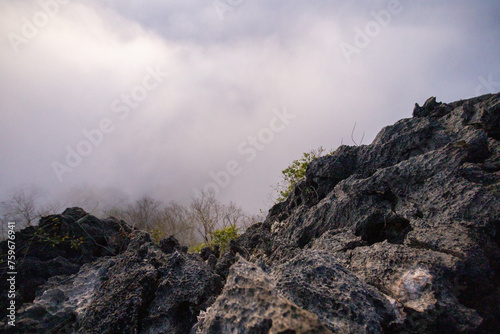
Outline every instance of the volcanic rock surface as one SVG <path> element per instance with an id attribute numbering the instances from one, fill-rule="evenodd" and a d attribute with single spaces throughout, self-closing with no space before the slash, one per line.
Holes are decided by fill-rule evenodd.
<path id="1" fill-rule="evenodd" d="M 126 249 L 129 239 L 130 228 L 125 222 L 110 218 L 102 220 L 90 215 L 80 208 L 68 208 L 62 214 L 52 215 L 42 218 L 36 227 L 28 227 L 21 232 L 16 233 L 15 243 L 16 261 L 17 307 L 27 302 L 32 302 L 35 297 L 37 288 L 46 283 L 49 278 L 60 275 L 69 275 L 77 273 L 83 264 L 92 262 L 104 256 L 110 256 L 118 254 Z M 0 317 L 5 320 L 7 304 L 7 261 L 3 256 L 7 254 L 8 248 L 7 241 L 1 241 L 0 246 L 0 252 L 2 256 L 0 263 Z"/>
<path id="2" fill-rule="evenodd" d="M 26 250 L 26 259 L 36 264 L 19 269 L 25 279 L 20 280 L 19 300 L 24 304 L 18 311 L 16 330 L 3 324 L 0 330 L 23 333 L 250 333 L 497 333 L 500 323 L 500 93 L 446 104 L 431 98 L 422 106 L 416 105 L 412 117 L 382 129 L 371 145 L 341 146 L 334 152 L 311 162 L 304 180 L 297 184 L 288 198 L 272 208 L 264 222 L 251 226 L 221 254 L 216 250 L 191 255 L 171 237 L 155 244 L 147 233 L 132 230 L 114 219 L 99 220 L 77 209 L 42 219 L 40 226 L 19 232 L 19 242 L 41 246 L 36 252 Z M 71 249 L 58 244 L 51 248 L 37 238 L 53 218 L 64 221 L 65 229 L 73 231 L 97 229 L 92 242 L 85 238 L 81 249 Z"/>

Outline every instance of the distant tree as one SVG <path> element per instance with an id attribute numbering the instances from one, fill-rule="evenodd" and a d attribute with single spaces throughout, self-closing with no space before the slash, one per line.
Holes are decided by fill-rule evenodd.
<path id="1" fill-rule="evenodd" d="M 38 215 L 40 217 L 42 217 L 50 215 L 59 213 L 63 210 L 64 206 L 58 201 L 54 201 L 46 204 L 44 204 L 37 209 Z"/>
<path id="2" fill-rule="evenodd" d="M 233 240 L 237 238 L 240 234 L 237 226 L 233 225 L 232 225 L 214 231 L 211 236 L 211 241 L 212 245 L 216 245 L 219 246 L 221 252 L 224 252 L 228 246 L 231 240 Z"/>
<path id="3" fill-rule="evenodd" d="M 252 215 L 248 214 L 239 206 L 233 202 L 231 202 L 227 205 L 222 205 L 223 209 L 223 214 L 224 224 L 222 224 L 223 228 L 230 226 L 237 227 L 240 234 L 250 226 L 265 219 L 260 215 Z"/>
<path id="4" fill-rule="evenodd" d="M 37 201 L 41 198 L 42 194 L 40 189 L 33 186 L 28 187 L 21 187 L 16 189 L 12 194 L 9 200 L 4 203 L 6 209 L 17 222 L 25 225 L 26 226 L 31 226 L 35 221 L 39 217 L 37 207 Z"/>
<path id="5" fill-rule="evenodd" d="M 223 207 L 216 199 L 214 193 L 204 192 L 198 198 L 194 198 L 190 206 L 190 215 L 196 229 L 205 242 L 209 242 L 212 234 L 216 229 L 224 227 L 221 223 L 223 223 Z"/>
<path id="6" fill-rule="evenodd" d="M 153 228 L 157 233 L 159 232 L 161 237 L 166 237 L 172 235 L 182 244 L 189 245 L 196 242 L 196 237 L 194 234 L 194 228 L 192 220 L 190 218 L 190 211 L 184 206 L 172 201 L 165 207 L 160 210 L 156 216 Z"/>
<path id="7" fill-rule="evenodd" d="M 207 247 L 211 247 L 218 246 L 220 251 L 224 252 L 228 246 L 231 240 L 235 239 L 240 235 L 238 227 L 234 226 L 228 226 L 224 228 L 217 229 L 211 233 L 210 237 L 210 241 L 194 245 L 192 245 L 189 249 L 190 252 L 200 252 L 203 248 Z"/>
<path id="8" fill-rule="evenodd" d="M 265 218 L 264 214 L 260 213 L 261 214 L 246 214 L 239 220 L 238 225 L 238 230 L 241 234 L 242 233 L 249 227 L 257 223 L 261 222 L 265 220 Z"/>
<path id="9" fill-rule="evenodd" d="M 117 219 L 126 221 L 128 218 L 127 213 L 127 209 L 128 205 L 125 205 L 125 207 L 115 206 L 110 207 L 106 208 L 103 209 L 103 216 L 108 217 L 113 217 Z"/>
<path id="10" fill-rule="evenodd" d="M 224 227 L 231 226 L 237 226 L 241 224 L 244 220 L 246 217 L 246 215 L 242 208 L 238 206 L 233 202 L 230 202 L 228 205 L 223 207 L 223 213 Z"/>
<path id="11" fill-rule="evenodd" d="M 36 188 L 27 187 L 16 190 L 8 200 L 0 203 L 0 235 L 7 225 L 8 221 L 16 221 L 20 227 L 34 224 L 35 220 L 43 216 L 60 212 L 65 207 L 81 206 L 90 214 L 98 216 L 113 217 L 123 220 L 132 226 L 149 233 L 156 240 L 173 235 L 180 243 L 190 246 L 203 242 L 208 242 L 215 237 L 224 239 L 224 235 L 230 236 L 235 231 L 241 232 L 254 223 L 263 219 L 259 216 L 246 214 L 242 208 L 232 202 L 226 205 L 219 202 L 213 194 L 205 193 L 201 196 L 192 200 L 190 204 L 186 206 L 172 201 L 165 205 L 160 201 L 148 195 L 142 197 L 131 203 L 128 202 L 128 196 L 120 190 L 112 188 L 96 189 L 85 187 L 74 188 L 65 194 L 65 206 L 57 202 L 41 205 L 42 192 Z M 233 227 L 217 234 L 214 231 L 225 229 L 227 227 Z"/>
<path id="12" fill-rule="evenodd" d="M 21 186 L 14 189 L 10 194 L 7 200 L 0 202 L 0 221 L 1 225 L 0 232 L 0 236 L 4 237 L 8 222 L 16 222 L 16 229 L 21 229 L 30 226 L 35 225 L 41 217 L 59 212 L 62 207 L 60 203 L 56 202 L 48 203 L 43 203 L 45 192 L 39 187 L 32 185 L 28 186 Z"/>
<path id="13" fill-rule="evenodd" d="M 211 245 L 215 238 L 220 238 L 223 236 L 234 236 L 235 233 L 244 231 L 247 227 L 261 220 L 261 217 L 256 215 L 249 215 L 243 211 L 243 209 L 232 202 L 226 205 L 221 203 L 216 199 L 214 194 L 205 192 L 197 198 L 193 199 L 190 208 L 190 216 L 193 222 L 194 229 L 202 238 L 204 244 Z"/>
<path id="14" fill-rule="evenodd" d="M 155 199 L 150 196 L 144 196 L 139 199 L 133 204 L 128 205 L 125 214 L 128 219 L 129 223 L 133 226 L 143 230 L 147 230 L 153 226 L 156 220 L 159 213 L 159 209 L 162 203 Z"/>
<path id="15" fill-rule="evenodd" d="M 56 205 L 53 207 L 49 206 L 43 207 L 40 203 L 44 193 L 42 189 L 33 185 L 28 186 L 21 186 L 13 190 L 8 199 L 0 203 L 0 208 L 4 219 L 15 221 L 18 225 L 19 228 L 30 226 L 36 223 L 40 217 L 48 213 L 51 209 L 55 209 Z"/>

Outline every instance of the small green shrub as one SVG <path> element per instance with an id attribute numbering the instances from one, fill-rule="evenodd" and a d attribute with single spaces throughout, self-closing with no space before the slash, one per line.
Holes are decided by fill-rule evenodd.
<path id="1" fill-rule="evenodd" d="M 235 239 L 239 236 L 238 231 L 238 227 L 234 226 L 229 226 L 224 228 L 216 230 L 210 233 L 210 241 L 208 242 L 195 245 L 189 248 L 189 252 L 199 252 L 205 247 L 210 247 L 219 246 L 221 253 L 225 251 L 228 246 L 230 241 Z"/>
<path id="2" fill-rule="evenodd" d="M 189 246 L 188 252 L 193 253 L 200 253 L 202 249 L 209 246 L 209 243 L 202 243 L 194 245 L 190 247 Z"/>
<path id="3" fill-rule="evenodd" d="M 221 252 L 225 251 L 230 242 L 230 241 L 235 239 L 239 236 L 238 232 L 238 228 L 235 226 L 230 226 L 214 231 L 211 235 L 211 240 L 212 244 L 217 245 L 220 247 Z"/>
<path id="4" fill-rule="evenodd" d="M 57 216 L 51 219 L 51 223 L 45 227 L 41 227 L 35 232 L 34 237 L 39 241 L 47 244 L 54 248 L 57 246 L 67 244 L 72 248 L 76 250 L 81 247 L 84 243 L 86 239 L 85 237 L 78 238 L 74 235 L 70 235 L 69 232 L 64 233 L 60 233 L 60 222 Z"/>
<path id="5" fill-rule="evenodd" d="M 148 232 L 156 243 L 158 244 L 161 239 L 162 239 L 163 235 L 163 231 L 159 228 L 152 228 L 154 229 L 150 229 Z"/>
<path id="6" fill-rule="evenodd" d="M 302 159 L 295 160 L 285 169 L 282 172 L 283 181 L 276 186 L 275 187 L 278 193 L 278 198 L 276 199 L 276 203 L 285 201 L 288 196 L 298 182 L 305 178 L 307 168 L 312 160 L 325 155 L 325 149 L 323 147 L 319 147 L 318 149 L 303 153 Z M 326 154 L 328 155 L 332 153 L 331 151 Z"/>

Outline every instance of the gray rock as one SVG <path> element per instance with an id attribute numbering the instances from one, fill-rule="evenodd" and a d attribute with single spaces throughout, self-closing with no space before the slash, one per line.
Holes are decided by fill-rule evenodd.
<path id="1" fill-rule="evenodd" d="M 392 328 L 398 327 L 400 319 L 399 310 L 390 300 L 376 289 L 365 283 L 335 260 L 330 252 L 314 250 L 310 250 L 302 252 L 291 260 L 273 270 L 273 275 L 277 283 L 277 289 L 282 295 L 302 308 L 317 315 L 322 323 L 334 333 L 383 333 Z"/>
<path id="2" fill-rule="evenodd" d="M 175 251 L 167 255 L 153 243 L 148 234 L 143 234 L 134 239 L 125 253 L 114 260 L 115 264 L 111 266 L 107 274 L 107 278 L 97 290 L 94 298 L 88 307 L 79 327 L 79 333 L 170 333 L 175 334 L 188 333 L 196 321 L 196 317 L 202 309 L 206 309 L 213 301 L 222 288 L 222 279 L 217 275 L 201 260 L 184 252 Z"/>
<path id="3" fill-rule="evenodd" d="M 29 227 L 16 233 L 16 242 L 17 246 L 16 253 L 18 259 L 22 259 L 17 266 L 17 276 L 18 292 L 16 298 L 18 310 L 25 303 L 32 302 L 35 298 L 37 289 L 52 277 L 59 275 L 69 275 L 77 273 L 83 264 L 92 262 L 103 256 L 114 256 L 125 250 L 129 241 L 128 235 L 131 231 L 130 227 L 122 221 L 112 218 L 102 220 L 90 215 L 80 208 L 68 208 L 62 214 L 49 216 L 41 218 L 39 224 L 34 227 Z M 4 319 L 7 306 L 6 268 L 7 262 L 0 262 L 0 317 Z M 7 241 L 1 241 L 0 246 L 0 253 L 7 254 Z"/>
<path id="4" fill-rule="evenodd" d="M 38 292 L 37 296 L 33 302 L 26 304 L 19 310 L 17 320 L 15 332 L 20 333 L 43 333 L 50 330 L 54 332 L 63 333 L 72 333 L 78 330 L 78 323 L 84 315 L 90 303 L 93 299 L 97 287 L 102 283 L 102 279 L 112 263 L 108 258 L 103 258 L 94 263 L 83 265 L 78 273 L 70 276 L 56 276 L 49 279 Z"/>
<path id="5" fill-rule="evenodd" d="M 262 333 L 294 333 L 298 334 L 307 333 L 332 333 L 319 322 L 317 316 L 301 308 L 279 295 L 274 280 L 255 264 L 241 259 L 232 266 L 226 284 L 222 293 L 208 310 L 201 315 L 199 322 L 193 330 L 194 333 L 203 334 L 236 333 L 247 333 L 251 334 Z"/>
<path id="6" fill-rule="evenodd" d="M 13 332 L 18 333 L 50 332 L 61 333 L 189 333 L 200 311 L 208 308 L 222 289 L 222 278 L 214 273 L 200 258 L 175 249 L 168 254 L 153 242 L 148 234 L 137 232 L 125 252 L 115 257 L 105 257 L 93 263 L 84 265 L 76 275 L 53 277 L 39 289 L 36 299 L 19 310 L 17 325 Z M 171 238 L 172 243 L 176 244 L 175 240 Z"/>

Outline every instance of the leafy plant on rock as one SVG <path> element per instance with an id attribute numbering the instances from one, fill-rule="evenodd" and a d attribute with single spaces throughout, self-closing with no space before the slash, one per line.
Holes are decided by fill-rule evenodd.
<path id="1" fill-rule="evenodd" d="M 210 233 L 210 241 L 193 246 L 190 249 L 191 252 L 200 252 L 203 248 L 207 247 L 211 247 L 218 246 L 221 252 L 221 253 L 225 251 L 229 244 L 231 240 L 235 239 L 239 236 L 238 229 L 235 225 L 231 225 L 214 231 Z"/>
<path id="2" fill-rule="evenodd" d="M 302 157 L 300 159 L 292 161 L 292 162 L 287 168 L 282 171 L 282 181 L 273 188 L 278 192 L 278 196 L 275 202 L 277 203 L 285 201 L 294 187 L 297 183 L 305 178 L 307 168 L 311 161 L 324 155 L 328 155 L 332 153 L 332 151 L 327 151 L 322 147 L 317 148 L 319 149 L 314 149 L 308 152 L 303 153 Z"/>

